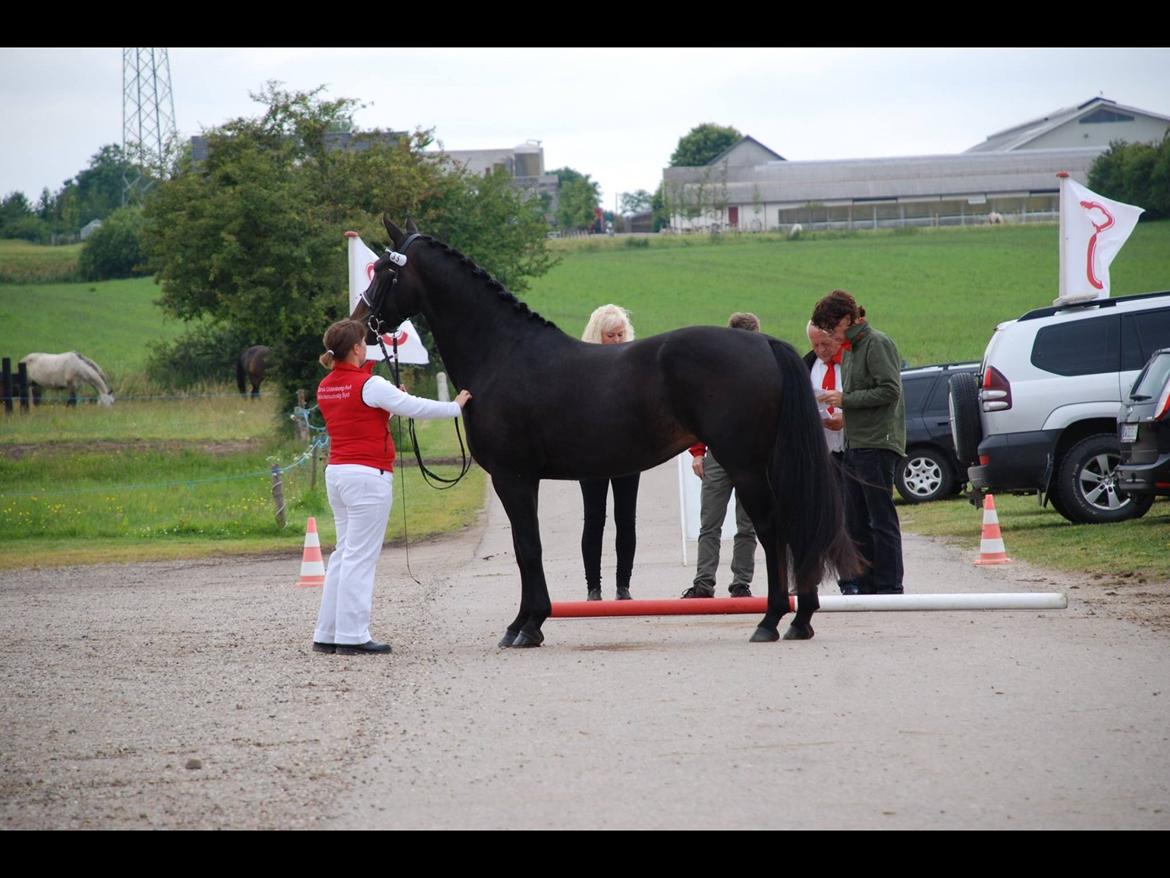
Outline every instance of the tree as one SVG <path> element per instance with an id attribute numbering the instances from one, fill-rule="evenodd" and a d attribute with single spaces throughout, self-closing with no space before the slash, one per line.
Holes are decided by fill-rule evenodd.
<path id="1" fill-rule="evenodd" d="M 626 216 L 651 211 L 653 195 L 642 188 L 632 193 L 622 193 L 620 197 L 620 213 Z"/>
<path id="2" fill-rule="evenodd" d="M 49 233 L 49 226 L 35 214 L 25 195 L 18 191 L 9 194 L 0 201 L 0 237 L 11 238 L 40 242 L 47 240 Z"/>
<path id="3" fill-rule="evenodd" d="M 84 280 L 102 280 L 116 278 L 124 278 L 146 274 L 144 253 L 141 241 L 144 222 L 141 209 L 135 207 L 119 208 L 104 219 L 101 226 L 90 235 L 86 241 L 79 260 L 79 270 Z"/>
<path id="4" fill-rule="evenodd" d="M 743 137 L 741 133 L 732 126 L 720 126 L 714 123 L 703 123 L 694 128 L 680 139 L 676 148 L 669 161 L 670 167 L 693 167 L 705 165 Z"/>
<path id="5" fill-rule="evenodd" d="M 571 168 L 565 167 L 550 172 L 558 177 L 559 183 L 558 206 L 555 216 L 558 226 L 565 230 L 585 229 L 591 227 L 595 220 L 595 210 L 600 204 L 600 187 L 598 183 L 591 180 L 589 174 L 583 174 Z"/>
<path id="6" fill-rule="evenodd" d="M 320 379 L 321 336 L 329 324 L 348 313 L 346 253 L 341 233 L 352 228 L 372 243 L 385 239 L 380 220 L 383 211 L 400 221 L 410 214 L 424 231 L 439 235 L 518 290 L 527 275 L 542 273 L 551 263 L 544 250 L 546 227 L 517 193 L 497 177 L 470 179 L 421 149 L 432 141 L 429 131 L 394 137 L 378 132 L 351 132 L 350 149 L 333 148 L 328 134 L 346 126 L 357 103 L 350 99 L 324 100 L 320 88 L 307 92 L 286 92 L 273 83 L 252 97 L 265 107 L 260 117 L 235 119 L 207 132 L 208 158 L 200 163 L 184 157 L 170 179 L 158 184 L 146 199 L 144 238 L 150 264 L 162 287 L 161 305 L 168 313 L 186 320 L 204 319 L 231 328 L 251 344 L 269 344 L 289 406 L 297 388 L 313 389 Z"/>
<path id="7" fill-rule="evenodd" d="M 1170 133 L 1158 145 L 1112 141 L 1107 151 L 1096 158 L 1089 171 L 1088 187 L 1106 197 L 1145 208 L 1140 220 L 1153 220 L 1170 216 Z"/>

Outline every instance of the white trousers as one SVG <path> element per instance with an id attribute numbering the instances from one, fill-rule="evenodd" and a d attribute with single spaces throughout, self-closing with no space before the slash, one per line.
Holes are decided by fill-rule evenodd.
<path id="1" fill-rule="evenodd" d="M 328 561 L 314 641 L 329 644 L 362 644 L 372 639 L 369 630 L 376 564 L 381 552 L 392 501 L 392 474 L 361 465 L 331 465 L 326 468 L 325 478 L 328 496 L 334 514 L 337 538 L 336 548 Z"/>

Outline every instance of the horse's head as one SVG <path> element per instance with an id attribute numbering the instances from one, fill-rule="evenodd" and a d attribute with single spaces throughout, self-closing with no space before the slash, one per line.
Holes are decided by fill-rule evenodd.
<path id="1" fill-rule="evenodd" d="M 402 231 L 384 215 L 383 222 L 390 237 L 392 249 L 375 262 L 373 277 L 369 286 L 363 294 L 351 315 L 352 319 L 368 322 L 371 315 L 381 321 L 383 330 L 392 330 L 404 320 L 419 312 L 421 305 L 418 277 L 409 259 L 405 259 L 405 252 L 420 234 L 411 220 L 407 219 L 407 231 Z M 368 343 L 376 342 L 376 335 L 372 329 L 368 336 Z"/>

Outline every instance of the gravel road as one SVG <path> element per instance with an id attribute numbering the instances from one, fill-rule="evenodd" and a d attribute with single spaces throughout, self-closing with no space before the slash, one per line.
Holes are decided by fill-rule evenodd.
<path id="1" fill-rule="evenodd" d="M 1016 565 L 975 568 L 974 555 L 913 535 L 904 541 L 908 592 L 1063 591 L 1070 597 L 1068 610 L 907 613 L 820 613 L 814 641 L 748 644 L 756 617 L 682 617 L 547 621 L 541 650 L 497 650 L 494 644 L 515 612 L 520 594 L 507 519 L 494 499 L 477 528 L 410 548 L 411 581 L 403 548 L 385 549 L 378 571 L 373 636 L 393 642 L 392 657 L 327 657 L 309 649 L 320 590 L 294 588 L 301 553 L 266 559 L 108 565 L 5 572 L 0 578 L 0 826 L 7 828 L 589 828 L 1170 828 L 1169 584 L 1097 581 Z M 681 566 L 674 463 L 643 474 L 634 597 L 673 598 L 688 585 L 694 568 Z M 541 492 L 545 566 L 554 601 L 584 598 L 579 556 L 580 496 L 576 483 L 549 482 Z M 604 594 L 612 599 L 612 529 L 607 529 Z M 1010 521 L 1002 522 L 1010 555 Z"/>

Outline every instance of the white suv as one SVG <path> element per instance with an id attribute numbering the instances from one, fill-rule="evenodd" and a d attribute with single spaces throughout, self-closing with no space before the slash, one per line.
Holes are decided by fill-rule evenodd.
<path id="1" fill-rule="evenodd" d="M 1119 406 L 1146 360 L 1157 349 L 1170 346 L 1170 292 L 1159 292 L 1033 310 L 1017 319 L 998 325 L 983 358 L 979 375 L 961 374 L 951 378 L 950 399 L 952 430 L 959 461 L 970 465 L 967 473 L 976 492 L 1041 493 L 1064 518 L 1077 523 L 1100 523 L 1139 517 L 1149 509 L 1153 496 L 1129 496 L 1118 490 L 1114 471 L 1120 455 L 1116 421 Z"/>

